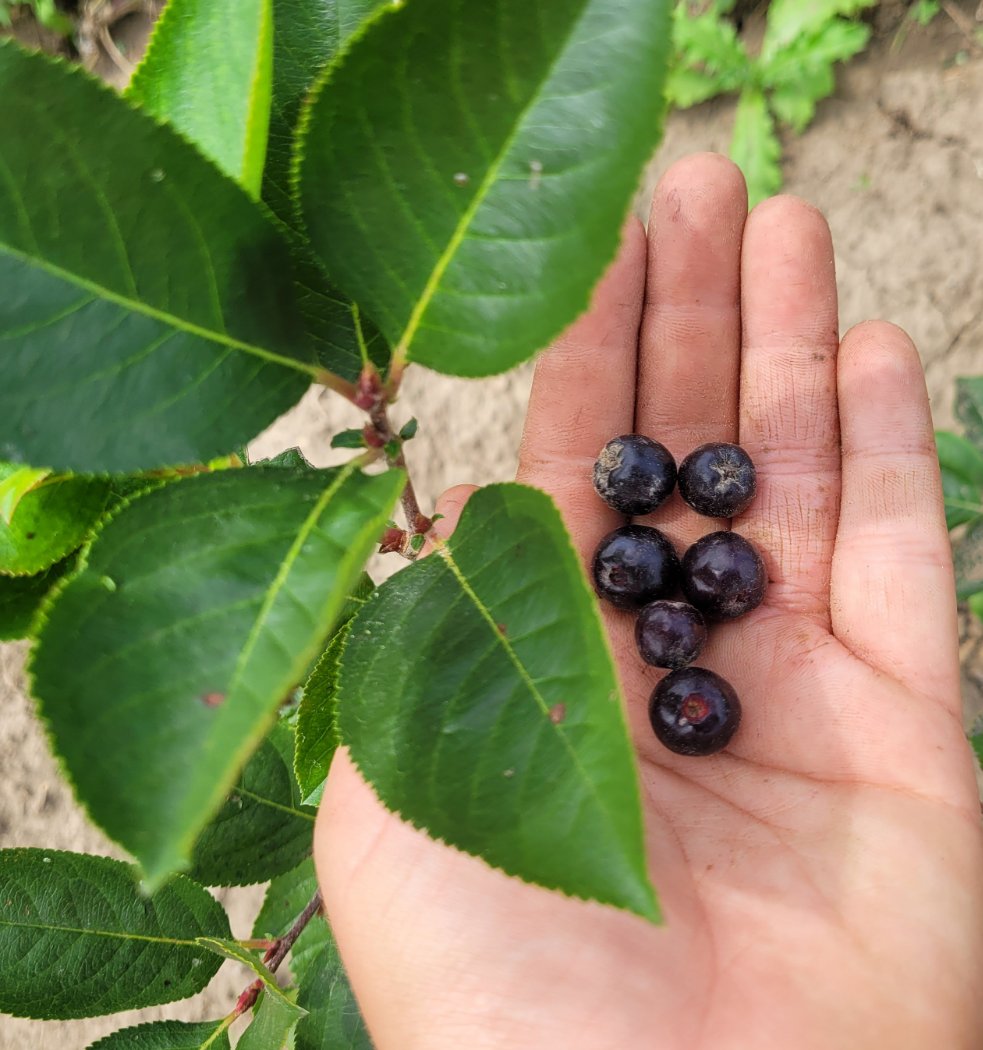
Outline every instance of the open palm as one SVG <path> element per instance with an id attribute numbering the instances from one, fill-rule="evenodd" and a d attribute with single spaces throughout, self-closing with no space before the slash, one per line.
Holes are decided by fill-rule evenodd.
<path id="1" fill-rule="evenodd" d="M 728 678 L 743 699 L 744 723 L 728 750 L 705 760 L 674 756 L 655 741 L 647 722 L 646 701 L 661 673 L 644 665 L 634 649 L 632 615 L 605 610 L 639 757 L 651 870 L 667 920 L 663 927 L 521 883 L 423 836 L 383 810 L 342 753 L 333 765 L 318 826 L 317 859 L 327 905 L 357 995 L 379 1050 L 635 1050 L 966 1048 L 983 1045 L 983 838 L 972 761 L 961 730 L 952 579 L 929 410 L 918 355 L 902 332 L 881 322 L 859 326 L 839 342 L 832 246 L 823 217 L 792 197 L 769 200 L 748 216 L 741 174 L 723 158 L 704 154 L 674 165 L 656 192 L 648 236 L 636 221 L 626 227 L 621 254 L 595 295 L 593 309 L 540 359 L 527 423 L 519 478 L 553 494 L 586 561 L 602 534 L 622 521 L 592 493 L 590 465 L 606 439 L 635 430 L 665 443 L 678 459 L 706 440 L 740 440 L 758 466 L 759 496 L 734 526 L 762 550 L 771 581 L 764 605 L 743 620 L 716 628 L 699 662 Z M 695 537 L 728 524 L 699 519 L 675 497 L 651 517 L 683 550 Z M 444 496 L 449 528 L 469 490 Z"/>

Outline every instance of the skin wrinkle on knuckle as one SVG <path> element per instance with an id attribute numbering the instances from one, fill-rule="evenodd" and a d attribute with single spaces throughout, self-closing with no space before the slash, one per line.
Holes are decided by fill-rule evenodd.
<path id="1" fill-rule="evenodd" d="M 900 462 L 923 461 L 920 470 L 933 475 L 937 472 L 938 456 L 933 433 L 928 429 L 915 440 L 899 443 L 897 437 L 886 437 L 883 442 L 871 443 L 870 434 L 859 435 L 847 430 L 843 436 L 840 447 L 841 457 L 844 462 L 856 463 L 860 467 L 866 463 L 873 469 L 883 460 L 882 468 L 887 475 L 896 473 Z M 879 437 L 883 429 L 891 434 L 891 424 L 887 422 L 876 431 Z"/>
<path id="2" fill-rule="evenodd" d="M 731 308 L 723 306 L 715 310 L 705 308 L 704 303 L 686 308 L 674 308 L 660 300 L 655 302 L 647 301 L 644 308 L 646 341 L 670 348 L 675 344 L 680 344 L 677 353 L 682 354 L 682 347 L 691 348 L 695 346 L 713 347 L 719 338 L 720 330 L 726 325 L 732 325 L 736 333 L 739 318 L 737 305 Z"/>
<path id="3" fill-rule="evenodd" d="M 786 573 L 793 566 L 800 572 L 806 565 L 825 554 L 827 546 L 831 543 L 838 516 L 835 507 L 821 507 L 813 505 L 801 492 L 783 491 L 780 496 L 766 501 L 763 511 L 759 511 L 748 529 L 755 543 L 770 551 L 776 564 L 786 567 Z M 789 557 L 789 551 L 795 554 L 794 559 Z"/>
<path id="4" fill-rule="evenodd" d="M 831 436 L 836 436 L 838 423 L 835 410 L 816 411 L 815 406 L 829 401 L 826 391 L 813 389 L 809 398 L 795 384 L 784 378 L 773 376 L 764 378 L 765 390 L 751 398 L 745 398 L 745 409 L 742 415 L 742 426 L 748 432 L 741 437 L 760 446 L 787 446 L 791 443 L 801 448 L 809 448 L 828 444 Z"/>
<path id="5" fill-rule="evenodd" d="M 892 567 L 902 569 L 908 564 L 912 570 L 922 567 L 928 567 L 934 570 L 947 567 L 950 562 L 949 552 L 943 544 L 927 541 L 924 530 L 914 529 L 907 532 L 895 531 L 887 538 L 881 528 L 859 532 L 851 528 L 848 535 L 838 537 L 836 547 L 838 557 L 858 554 L 863 555 L 873 550 L 877 552 L 877 573 Z"/>
<path id="6" fill-rule="evenodd" d="M 861 473 L 855 472 L 850 480 L 848 496 L 843 505 L 844 512 L 868 519 L 872 523 L 918 521 L 923 525 L 935 525 L 942 513 L 936 505 L 937 488 L 935 471 L 930 468 L 900 470 L 892 463 L 864 463 Z"/>
<path id="7" fill-rule="evenodd" d="M 759 478 L 762 483 L 777 479 L 791 479 L 802 478 L 811 482 L 821 495 L 826 495 L 825 481 L 839 481 L 840 469 L 840 452 L 837 446 L 830 444 L 817 445 L 813 440 L 792 442 L 789 438 L 779 445 L 770 443 L 757 445 L 747 441 L 743 443 L 757 466 Z"/>
<path id="8" fill-rule="evenodd" d="M 560 335 L 540 357 L 537 363 L 537 371 L 549 375 L 555 372 L 558 379 L 568 383 L 577 378 L 590 378 L 605 361 L 599 357 L 599 351 L 608 346 L 621 345 L 624 341 L 624 335 L 628 328 L 626 325 L 624 331 L 609 329 L 598 342 L 586 342 L 578 337 Z"/>

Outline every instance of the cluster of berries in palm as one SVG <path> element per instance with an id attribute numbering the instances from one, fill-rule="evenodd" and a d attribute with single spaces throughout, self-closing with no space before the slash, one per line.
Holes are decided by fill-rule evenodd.
<path id="1" fill-rule="evenodd" d="M 767 576 L 761 557 L 753 545 L 734 531 L 717 531 L 702 537 L 679 559 L 670 540 L 655 527 L 633 523 L 615 529 L 600 541 L 591 566 L 597 594 L 621 609 L 639 609 L 635 633 L 640 654 L 647 663 L 671 671 L 656 687 L 649 702 L 649 717 L 657 739 L 679 755 L 711 755 L 727 746 L 740 724 L 741 704 L 733 687 L 718 674 L 692 665 L 706 644 L 708 625 L 735 619 L 755 609 L 763 600 Z M 600 497 L 615 510 L 631 518 L 649 514 L 667 500 L 677 483 L 682 499 L 700 515 L 730 519 L 747 509 L 756 492 L 756 472 L 750 457 L 740 446 L 727 443 L 708 443 L 691 452 L 678 466 L 665 446 L 642 435 L 622 435 L 606 443 L 594 466 L 594 487 Z"/>

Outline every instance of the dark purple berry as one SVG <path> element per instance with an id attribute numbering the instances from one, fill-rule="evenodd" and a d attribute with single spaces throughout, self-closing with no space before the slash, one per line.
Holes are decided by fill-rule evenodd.
<path id="1" fill-rule="evenodd" d="M 683 602 L 660 600 L 646 605 L 641 611 L 636 622 L 636 641 L 641 655 L 646 662 L 656 667 L 679 669 L 693 662 L 703 649 L 707 636 L 707 630 L 703 616 L 693 606 Z"/>
<path id="2" fill-rule="evenodd" d="M 650 722 L 657 738 L 668 748 L 678 754 L 692 756 L 710 755 L 726 748 L 741 722 L 741 705 L 735 690 L 727 681 L 709 670 L 697 667 L 689 667 L 671 672 L 661 681 L 652 694 L 649 706 Z"/>
<path id="3" fill-rule="evenodd" d="M 756 490 L 756 470 L 747 452 L 738 445 L 727 443 L 710 443 L 699 447 L 685 457 L 679 467 L 678 478 L 680 493 L 685 502 L 700 514 L 712 517 L 730 518 L 744 511 L 753 500 Z"/>
<path id="4" fill-rule="evenodd" d="M 602 539 L 595 552 L 592 568 L 595 587 L 600 596 L 620 607 L 639 607 L 672 593 L 678 586 L 680 568 L 678 558 L 670 541 L 657 529 L 641 525 L 630 524 L 614 530 Z"/>
<path id="5" fill-rule="evenodd" d="M 601 451 L 594 465 L 593 479 L 596 492 L 609 506 L 627 516 L 646 515 L 664 502 L 671 493 L 676 481 L 676 467 L 674 459 L 664 446 L 642 435 L 622 435 L 609 441 Z"/>
<path id="6" fill-rule="evenodd" d="M 711 620 L 724 620 L 736 618 L 756 608 L 763 600 L 767 579 L 763 561 L 752 544 L 736 532 L 720 531 L 704 536 L 689 548 L 682 561 L 682 588 L 688 600 Z"/>

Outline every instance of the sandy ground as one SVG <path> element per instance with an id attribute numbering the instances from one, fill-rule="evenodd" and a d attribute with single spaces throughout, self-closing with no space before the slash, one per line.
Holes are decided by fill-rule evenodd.
<path id="1" fill-rule="evenodd" d="M 983 58 L 944 17 L 893 52 L 887 37 L 841 74 L 838 94 L 821 106 L 817 121 L 802 138 L 788 142 L 787 189 L 814 202 L 827 214 L 836 243 L 842 329 L 868 317 L 886 317 L 904 326 L 921 348 L 938 425 L 950 425 L 953 377 L 983 372 L 983 122 Z M 399 408 L 400 417 L 419 416 L 422 431 L 408 450 L 422 504 L 429 507 L 443 487 L 462 481 L 482 483 L 512 478 L 531 374 L 529 365 L 508 375 L 481 382 L 453 380 L 412 369 Z M 0 801 L 0 846 L 34 845 L 102 853 L 114 850 L 86 821 L 63 784 L 25 696 L 21 671 L 24 646 L 0 646 L 0 762 L 4 775 Z M 296 410 L 263 435 L 256 448 L 265 452 L 299 444 L 313 461 L 326 464 L 329 434 L 356 421 L 345 405 L 328 395 L 311 392 Z M 673 118 L 638 199 L 640 213 L 660 173 L 677 157 L 700 148 L 726 151 L 734 106 L 723 100 Z M 93 1038 L 134 1020 L 130 1016 L 59 1024 L 0 1018 L 0 1050 L 83 1050 Z M 139 1014 L 143 1020 L 169 1015 L 193 1020 L 223 1015 L 247 981 L 245 973 L 228 963 L 211 987 L 195 1000 Z M 255 891 L 229 893 L 235 933 L 246 935 L 259 899 Z M 972 668 L 965 680 L 968 705 L 978 710 L 980 696 Z"/>

